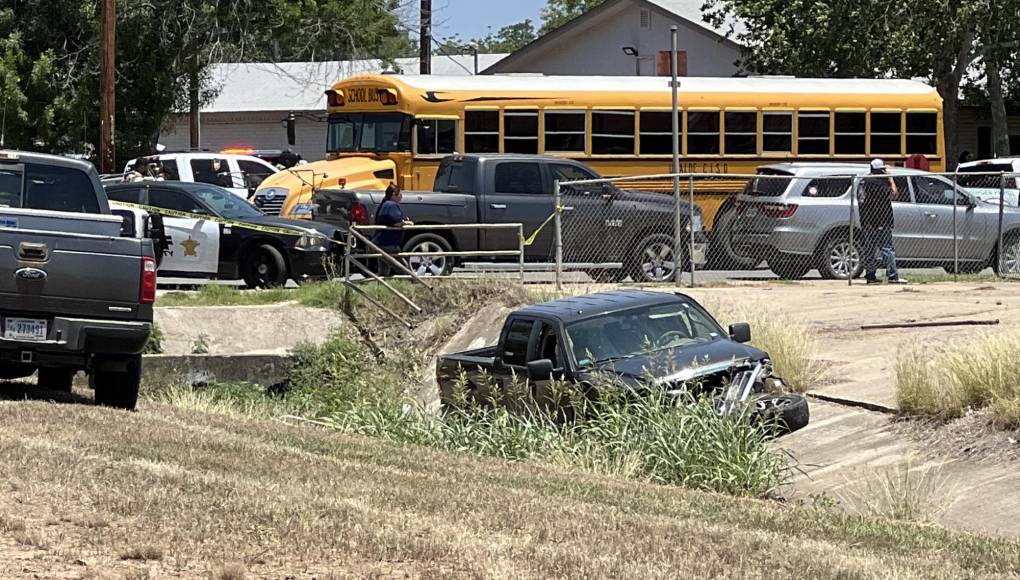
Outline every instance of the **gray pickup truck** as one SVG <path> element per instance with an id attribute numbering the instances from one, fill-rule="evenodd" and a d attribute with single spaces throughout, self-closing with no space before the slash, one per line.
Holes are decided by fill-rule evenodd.
<path id="1" fill-rule="evenodd" d="M 527 155 L 455 155 L 446 157 L 440 164 L 432 192 L 403 191 L 402 211 L 417 225 L 436 225 L 435 231 L 412 230 L 405 236 L 403 250 L 410 253 L 517 250 L 517 232 L 510 229 L 442 229 L 447 224 L 523 223 L 525 237 L 539 231 L 533 243 L 525 248 L 525 260 L 545 263 L 555 257 L 554 226 L 538 229 L 555 210 L 554 183 L 599 179 L 595 171 L 576 161 L 559 157 Z M 674 200 L 669 194 L 620 189 L 610 183 L 564 187 L 561 200 L 566 209 L 563 219 L 563 253 L 565 262 L 592 264 L 591 272 L 601 278 L 620 280 L 630 276 L 636 281 L 652 282 L 673 280 L 672 258 L 674 241 Z M 370 225 L 384 192 L 348 190 L 319 190 L 313 195 L 314 219 L 345 228 L 351 224 Z M 695 265 L 703 265 L 706 248 L 700 209 L 695 206 L 693 215 L 687 202 L 681 203 L 682 228 L 694 228 L 695 242 L 691 249 L 689 229 L 683 232 L 682 264 L 688 264 L 692 254 Z M 444 275 L 451 272 L 455 264 L 451 258 L 420 256 L 408 260 L 419 275 Z M 619 264 L 623 267 L 605 268 L 604 264 Z M 686 216 L 694 215 L 693 224 L 689 224 Z"/>
<path id="2" fill-rule="evenodd" d="M 156 263 L 152 242 L 125 230 L 123 216 L 113 215 L 93 165 L 60 157 L 24 152 L 0 151 L 0 380 L 23 378 L 37 372 L 41 387 L 69 391 L 76 373 L 83 370 L 89 373 L 97 404 L 133 410 L 136 404 L 141 374 L 141 354 L 151 332 L 156 286 Z"/>
<path id="3" fill-rule="evenodd" d="M 506 393 L 517 379 L 528 379 L 535 401 L 545 400 L 541 388 L 552 378 L 576 384 L 589 395 L 606 386 L 642 392 L 658 389 L 678 398 L 685 394 L 712 397 L 720 415 L 735 414 L 742 406 L 750 407 L 749 418 L 776 420 L 787 433 L 802 428 L 810 421 L 807 400 L 799 395 L 768 392 L 783 389 L 782 379 L 772 375 L 772 363 L 767 353 L 746 344 L 752 337 L 747 323 L 733 324 L 725 331 L 703 306 L 684 294 L 629 290 L 569 297 L 519 309 L 508 316 L 496 345 L 438 357 L 436 372 L 443 406 L 455 405 L 464 398 L 484 404 L 492 397 L 493 386 Z"/>

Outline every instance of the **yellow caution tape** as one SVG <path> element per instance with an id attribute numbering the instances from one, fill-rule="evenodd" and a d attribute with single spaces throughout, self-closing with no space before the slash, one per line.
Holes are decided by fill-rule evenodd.
<path id="1" fill-rule="evenodd" d="M 299 237 L 304 235 L 313 233 L 313 227 L 303 231 L 296 231 L 292 229 L 260 225 L 201 214 L 196 214 L 141 204 L 116 201 L 110 201 L 111 206 L 115 207 L 119 206 L 143 210 L 149 213 L 178 218 L 199 220 L 239 228 L 262 232 Z M 335 240 L 319 232 L 317 232 L 331 242 L 338 245 L 346 245 L 341 241 Z"/>
<path id="2" fill-rule="evenodd" d="M 559 204 L 554 210 L 554 212 L 541 224 L 538 227 L 531 235 L 523 240 L 523 245 L 528 246 L 532 245 L 541 231 L 555 218 L 557 214 L 561 213 L 565 210 L 565 206 Z"/>

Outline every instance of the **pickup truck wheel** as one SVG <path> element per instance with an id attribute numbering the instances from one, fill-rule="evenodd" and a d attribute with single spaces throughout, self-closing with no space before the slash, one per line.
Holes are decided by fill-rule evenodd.
<path id="1" fill-rule="evenodd" d="M 75 369 L 64 367 L 44 367 L 39 369 L 38 374 L 38 386 L 45 389 L 56 391 L 69 393 L 72 389 L 73 380 L 76 373 Z"/>
<path id="2" fill-rule="evenodd" d="M 12 365 L 0 365 L 0 380 L 13 380 L 27 377 L 33 374 L 36 370 L 34 367 L 16 364 Z"/>
<path id="3" fill-rule="evenodd" d="M 453 272 L 453 258 L 446 256 L 414 256 L 406 258 L 409 268 L 421 277 L 438 276 L 446 276 Z M 451 247 L 448 241 L 440 235 L 424 233 L 412 237 L 403 247 L 403 253 L 451 252 Z"/>
<path id="4" fill-rule="evenodd" d="M 801 395 L 764 395 L 754 400 L 754 412 L 757 420 L 767 425 L 774 424 L 779 428 L 779 434 L 791 433 L 806 426 L 809 421 L 810 414 L 807 400 Z"/>
<path id="5" fill-rule="evenodd" d="M 95 400 L 98 405 L 129 410 L 134 410 L 137 402 L 141 378 L 141 355 L 127 359 L 127 367 L 124 371 L 94 370 L 90 381 L 95 391 Z"/>
<path id="6" fill-rule="evenodd" d="M 634 250 L 629 268 L 631 276 L 636 282 L 670 282 L 674 280 L 677 266 L 673 249 L 674 240 L 671 236 L 664 234 L 652 234 L 642 239 Z M 689 261 L 685 253 L 682 259 L 681 267 L 687 266 Z"/>
<path id="7" fill-rule="evenodd" d="M 762 261 L 760 256 L 746 255 L 747 251 L 738 244 L 736 232 L 737 224 L 737 213 L 733 207 L 729 207 L 715 218 L 711 232 L 712 242 L 709 247 L 711 254 L 710 260 L 712 268 L 717 269 L 742 270 L 752 270 Z"/>
<path id="8" fill-rule="evenodd" d="M 287 266 L 283 256 L 274 246 L 267 244 L 262 244 L 248 251 L 242 261 L 243 277 L 246 284 L 249 288 L 269 288 L 282 286 L 286 283 L 288 276 Z"/>

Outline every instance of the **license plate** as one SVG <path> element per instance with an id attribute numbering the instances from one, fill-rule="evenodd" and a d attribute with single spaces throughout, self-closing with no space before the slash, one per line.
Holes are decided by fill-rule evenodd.
<path id="1" fill-rule="evenodd" d="M 47 337 L 47 321 L 38 319 L 12 318 L 6 318 L 4 322 L 4 337 L 7 339 L 27 341 L 44 341 Z"/>

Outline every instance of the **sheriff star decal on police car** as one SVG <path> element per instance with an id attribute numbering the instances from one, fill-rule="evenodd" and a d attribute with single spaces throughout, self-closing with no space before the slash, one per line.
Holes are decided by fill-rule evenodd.
<path id="1" fill-rule="evenodd" d="M 200 243 L 190 237 L 180 244 L 184 249 L 184 256 L 193 256 L 197 257 L 197 247 L 201 245 Z"/>

